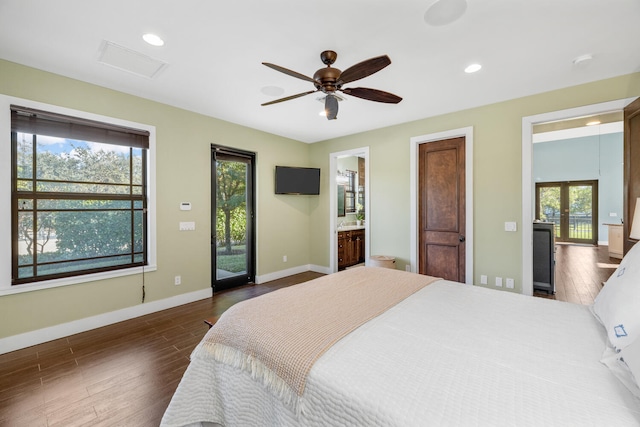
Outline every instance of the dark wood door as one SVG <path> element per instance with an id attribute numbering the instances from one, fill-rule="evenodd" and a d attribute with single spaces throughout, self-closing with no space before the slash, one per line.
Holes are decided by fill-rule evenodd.
<path id="1" fill-rule="evenodd" d="M 624 254 L 626 254 L 637 241 L 629 238 L 631 222 L 635 211 L 636 200 L 640 195 L 640 97 L 624 108 L 624 212 L 623 216 L 624 221 L 623 225 L 624 241 Z"/>
<path id="2" fill-rule="evenodd" d="M 424 143 L 419 146 L 419 170 L 418 181 L 419 203 L 419 273 L 464 283 L 465 277 L 465 137 L 461 137 L 439 141 Z"/>

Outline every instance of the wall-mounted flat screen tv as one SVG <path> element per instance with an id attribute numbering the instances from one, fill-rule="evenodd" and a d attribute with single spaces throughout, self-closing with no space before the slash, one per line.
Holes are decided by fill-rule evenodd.
<path id="1" fill-rule="evenodd" d="M 320 195 L 320 168 L 315 168 L 276 166 L 275 171 L 275 193 L 278 194 L 316 195 Z"/>

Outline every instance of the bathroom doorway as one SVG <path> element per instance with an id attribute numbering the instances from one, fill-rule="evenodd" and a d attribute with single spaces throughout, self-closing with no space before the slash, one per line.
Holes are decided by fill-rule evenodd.
<path id="1" fill-rule="evenodd" d="M 330 213 L 330 272 L 336 272 L 345 265 L 345 253 L 340 251 L 347 249 L 346 257 L 351 261 L 352 255 L 363 261 L 369 258 L 371 244 L 370 233 L 371 218 L 370 214 L 369 169 L 369 146 L 335 153 L 330 153 L 330 201 L 329 205 Z M 349 232 L 349 238 L 352 230 L 356 240 L 347 244 L 354 249 L 339 247 L 339 237 L 346 238 L 345 232 Z"/>

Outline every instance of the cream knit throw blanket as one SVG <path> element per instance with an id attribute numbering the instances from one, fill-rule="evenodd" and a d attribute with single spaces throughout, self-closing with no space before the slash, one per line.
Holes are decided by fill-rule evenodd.
<path id="1" fill-rule="evenodd" d="M 191 357 L 211 357 L 220 362 L 231 365 L 249 372 L 297 413 L 301 409 L 299 398 L 304 392 L 307 375 L 315 361 L 340 339 L 369 320 L 379 315 L 438 278 L 377 267 L 360 267 L 329 275 L 238 303 L 227 310 L 209 331 Z"/>

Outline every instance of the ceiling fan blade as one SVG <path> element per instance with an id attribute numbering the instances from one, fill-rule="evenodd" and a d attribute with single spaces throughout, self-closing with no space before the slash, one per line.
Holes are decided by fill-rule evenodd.
<path id="1" fill-rule="evenodd" d="M 294 77 L 307 81 L 314 83 L 318 83 L 312 78 L 280 66 L 274 64 L 263 62 L 262 64 L 273 69 L 288 75 Z"/>
<path id="2" fill-rule="evenodd" d="M 331 94 L 328 94 L 325 99 L 325 110 L 326 116 L 328 120 L 334 120 L 337 118 L 338 108 L 338 100 L 336 96 Z"/>
<path id="3" fill-rule="evenodd" d="M 261 104 L 261 106 L 265 106 L 290 100 L 304 96 L 318 91 L 316 90 L 311 90 L 313 91 L 309 91 L 293 95 L 275 100 L 265 103 Z"/>
<path id="4" fill-rule="evenodd" d="M 339 89 L 344 93 L 360 98 L 372 101 L 395 104 L 399 103 L 403 99 L 395 94 L 375 89 L 367 88 L 353 88 Z"/>
<path id="5" fill-rule="evenodd" d="M 338 79 L 338 85 L 344 84 L 358 80 L 373 74 L 388 66 L 391 62 L 390 58 L 386 55 L 380 56 L 366 60 L 352 66 L 343 71 Z"/>

